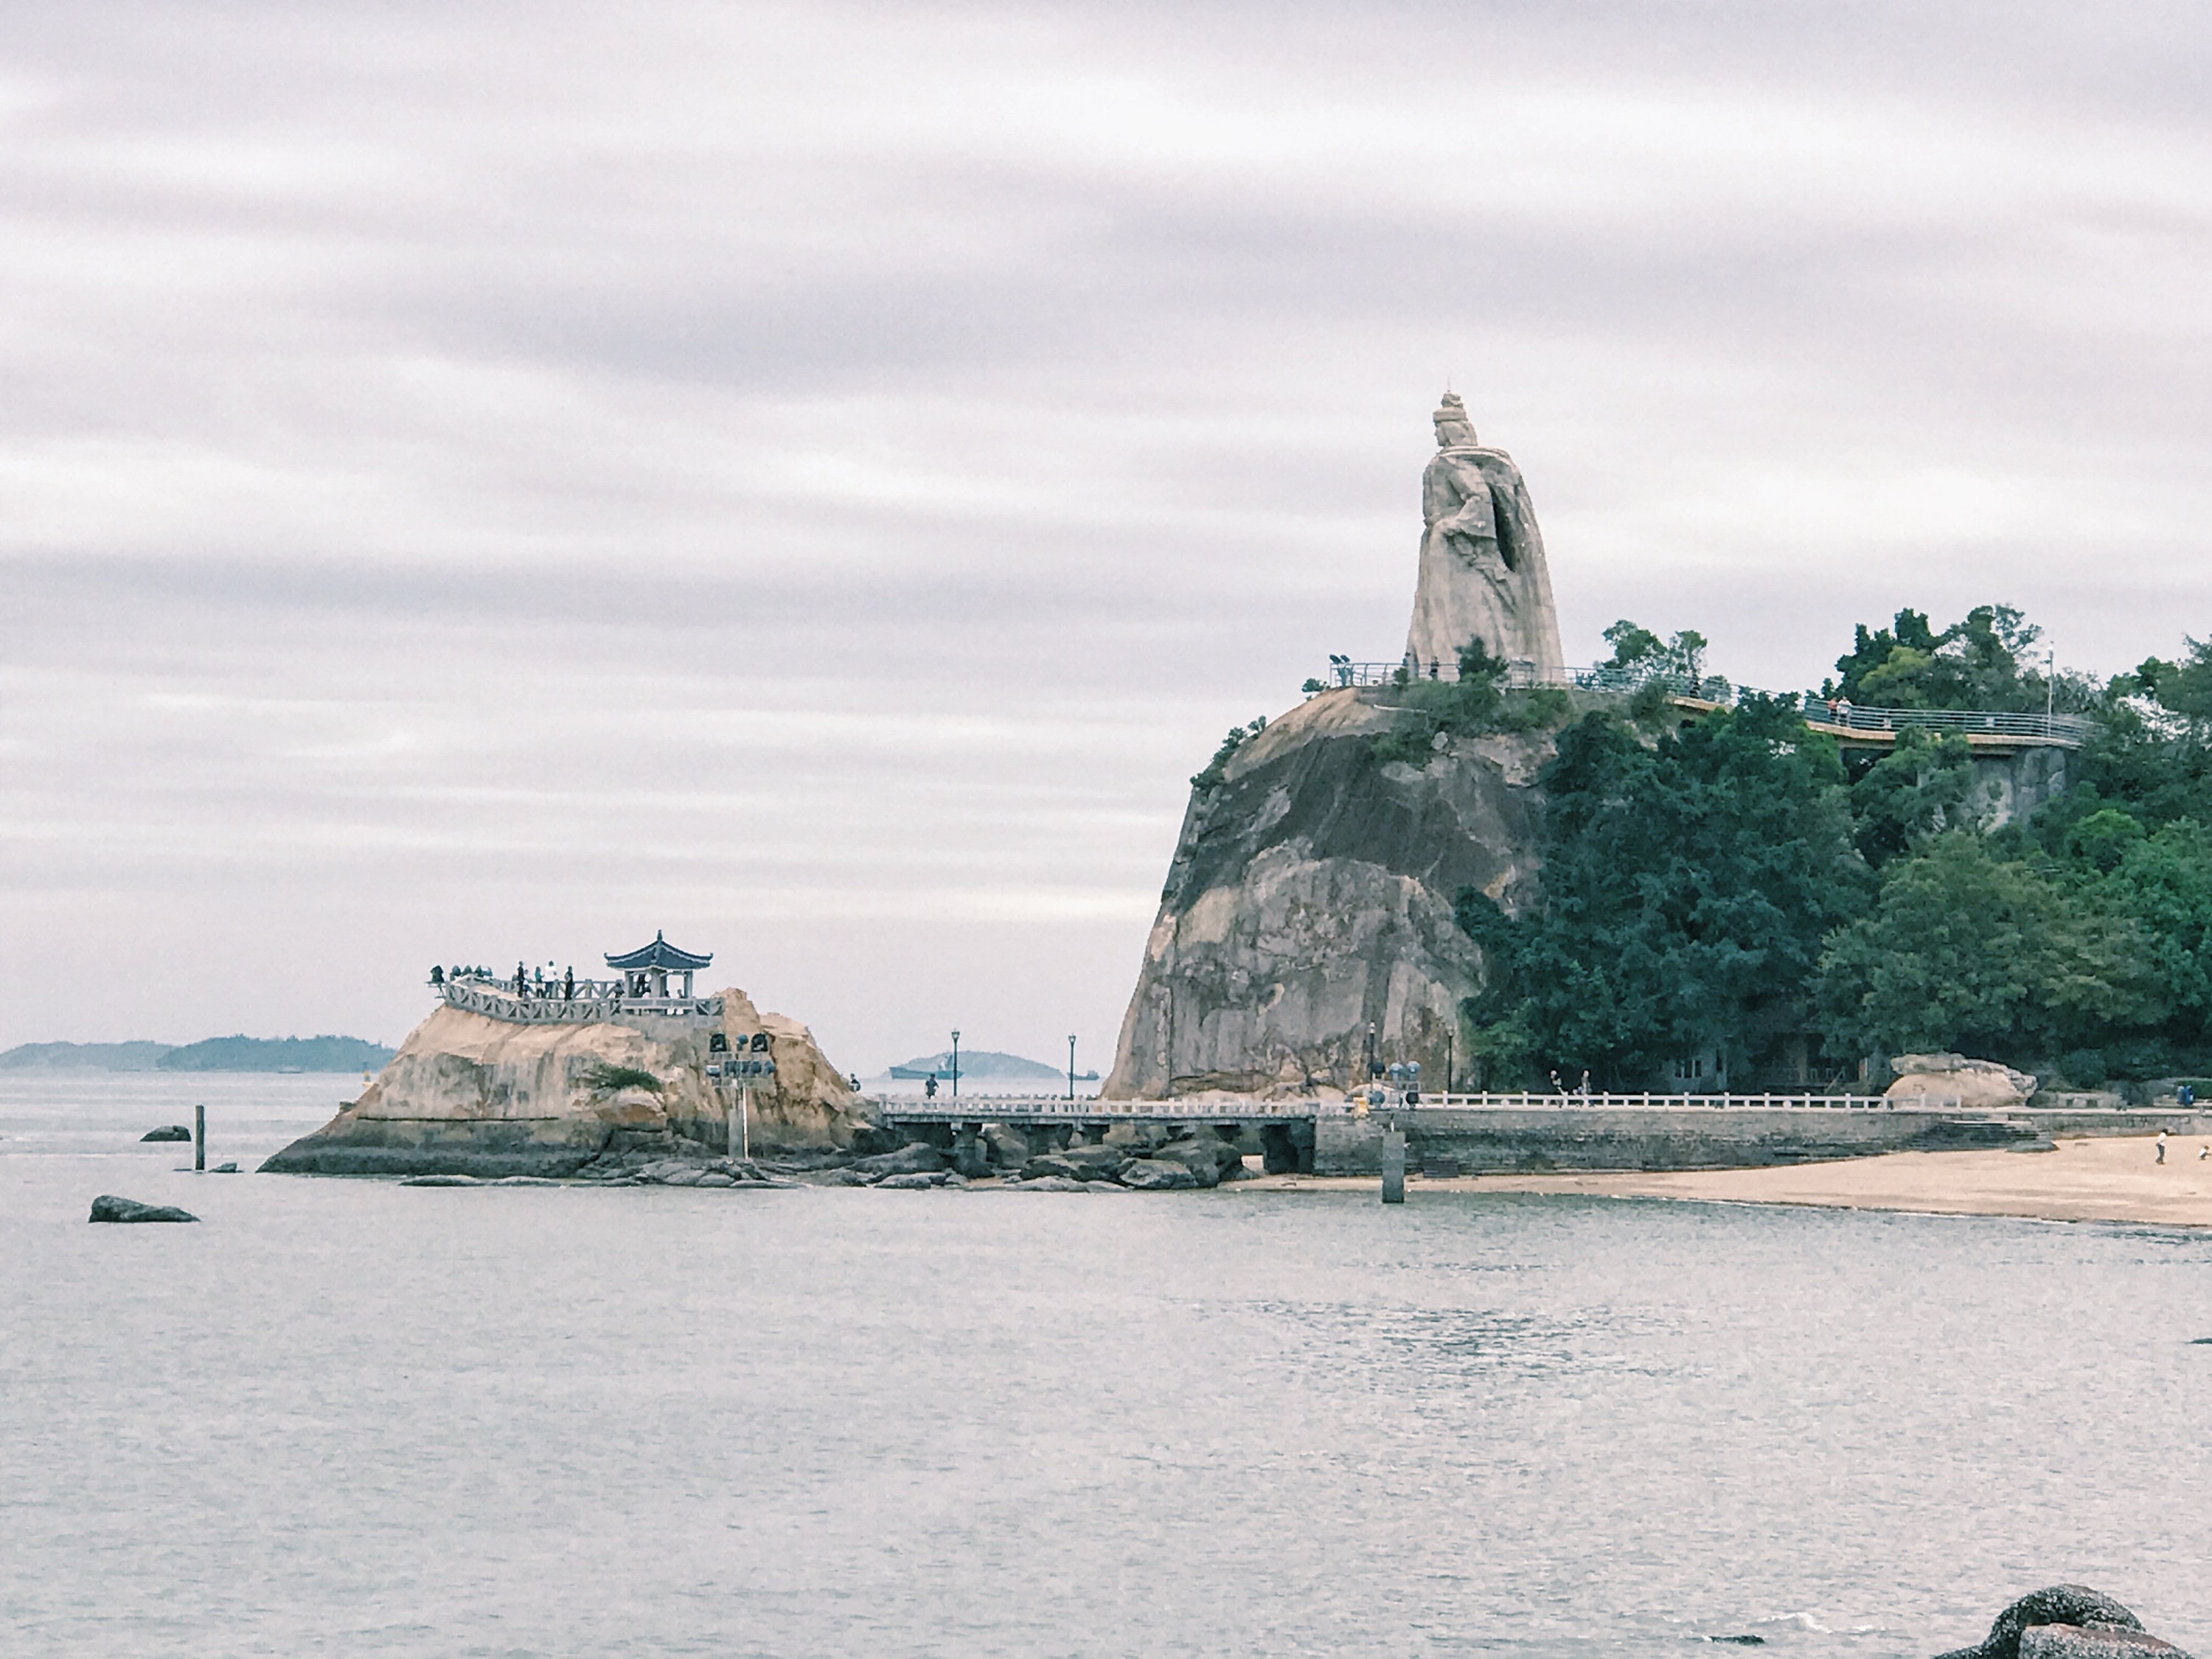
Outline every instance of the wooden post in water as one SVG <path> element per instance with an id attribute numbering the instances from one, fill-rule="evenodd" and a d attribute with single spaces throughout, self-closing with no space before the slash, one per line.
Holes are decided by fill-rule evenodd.
<path id="1" fill-rule="evenodd" d="M 738 1116 L 739 1136 L 739 1150 L 737 1156 L 749 1159 L 750 1082 L 742 1085 Z"/>
<path id="2" fill-rule="evenodd" d="M 1405 1200 L 1407 1139 L 1404 1131 L 1394 1125 L 1384 1129 L 1382 1144 L 1382 1201 L 1386 1204 L 1402 1204 Z"/>
<path id="3" fill-rule="evenodd" d="M 205 1105 L 202 1103 L 195 1105 L 195 1158 L 194 1169 L 196 1173 L 204 1172 L 206 1166 L 206 1135 Z"/>

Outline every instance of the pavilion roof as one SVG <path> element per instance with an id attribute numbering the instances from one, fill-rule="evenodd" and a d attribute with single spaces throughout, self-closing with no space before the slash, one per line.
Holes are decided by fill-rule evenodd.
<path id="1" fill-rule="evenodd" d="M 704 969 L 711 963 L 712 954 L 693 954 L 667 943 L 663 933 L 658 930 L 652 944 L 624 954 L 607 953 L 604 959 L 609 967 L 619 969 L 662 969 L 682 970 Z"/>

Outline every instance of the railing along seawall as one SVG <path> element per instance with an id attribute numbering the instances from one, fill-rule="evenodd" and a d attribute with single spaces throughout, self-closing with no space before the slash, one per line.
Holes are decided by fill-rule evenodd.
<path id="1" fill-rule="evenodd" d="M 967 1095 L 959 1098 L 879 1095 L 865 1097 L 884 1116 L 905 1120 L 988 1121 L 1001 1116 L 1094 1121 L 1130 1118 L 1172 1121 L 1304 1119 L 1338 1115 L 1480 1111 L 1905 1110 L 1955 1112 L 1964 1109 L 1960 1096 L 1890 1097 L 1852 1094 L 1753 1093 L 1728 1094 L 1628 1093 L 1423 1093 L 1409 1103 L 1401 1091 L 1386 1090 L 1380 1101 L 1353 1099 L 1224 1097 L 1135 1101 L 1034 1096 Z"/>

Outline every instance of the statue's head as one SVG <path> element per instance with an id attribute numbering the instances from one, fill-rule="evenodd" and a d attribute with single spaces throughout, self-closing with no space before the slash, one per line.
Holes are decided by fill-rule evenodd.
<path id="1" fill-rule="evenodd" d="M 1476 435 L 1461 398 L 1455 392 L 1446 391 L 1433 417 L 1439 448 L 1471 447 L 1477 446 Z"/>

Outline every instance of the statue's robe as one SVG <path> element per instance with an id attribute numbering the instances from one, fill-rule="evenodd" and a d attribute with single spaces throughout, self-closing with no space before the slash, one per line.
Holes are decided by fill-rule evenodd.
<path id="1" fill-rule="evenodd" d="M 1423 477 L 1424 534 L 1407 652 L 1425 676 L 1433 662 L 1449 672 L 1468 641 L 1480 638 L 1492 653 L 1522 667 L 1539 679 L 1555 680 L 1563 673 L 1563 654 L 1544 548 L 1525 482 L 1510 456 L 1501 450 L 1471 447 L 1442 448 L 1430 463 Z"/>

